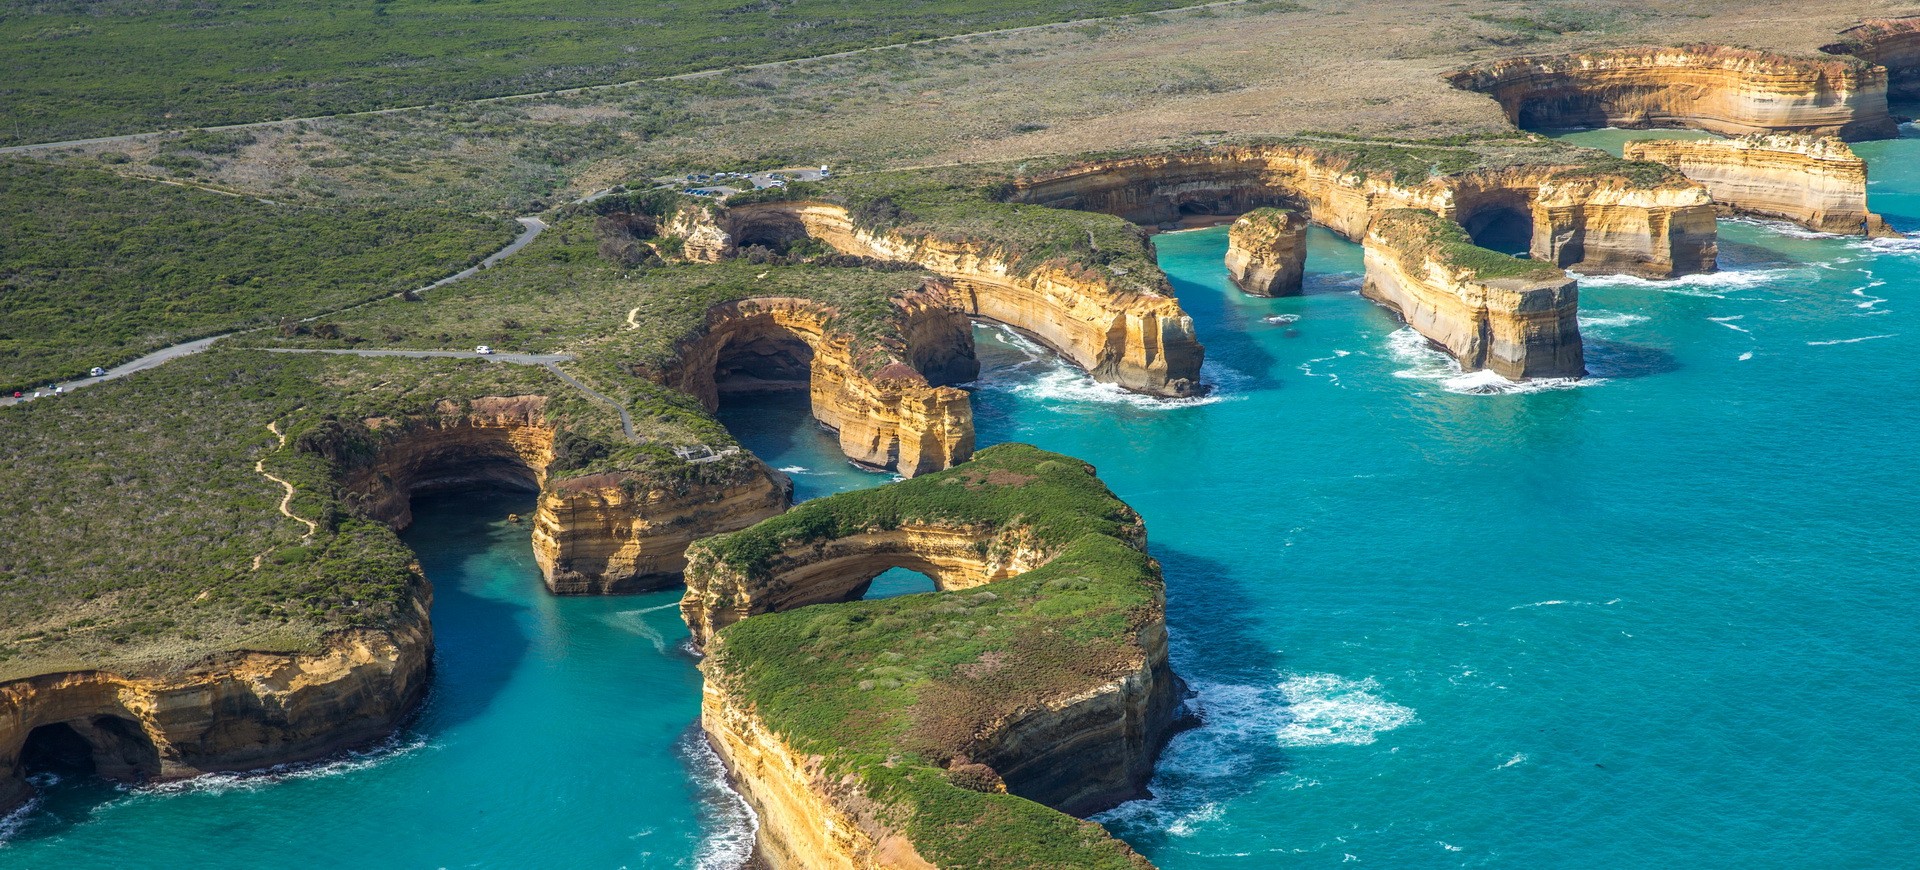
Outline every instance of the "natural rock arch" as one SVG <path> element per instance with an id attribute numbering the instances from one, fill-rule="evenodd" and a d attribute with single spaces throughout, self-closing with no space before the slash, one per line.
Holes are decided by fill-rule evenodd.
<path id="1" fill-rule="evenodd" d="M 679 342 L 676 362 L 661 374 L 667 385 L 698 398 L 709 411 L 717 408 L 723 389 L 805 388 L 809 393 L 814 417 L 837 433 L 843 454 L 868 467 L 895 469 L 909 477 L 965 461 L 972 453 L 974 436 L 969 395 L 947 384 L 971 381 L 978 373 L 969 321 L 946 301 L 946 288 L 936 285 L 894 300 L 895 343 L 877 360 L 857 346 L 854 338 L 835 327 L 837 311 L 814 300 L 781 297 L 751 298 L 713 306 L 701 328 Z M 726 376 L 746 372 L 745 384 Z"/>
<path id="2" fill-rule="evenodd" d="M 812 501 L 756 527 L 695 545 L 682 610 L 706 654 L 702 723 L 738 789 L 759 815 L 759 851 L 771 866 L 943 866 L 956 859 L 937 841 L 951 835 L 992 840 L 989 864 L 1015 866 L 1067 841 L 1086 851 L 1046 866 L 1088 866 L 1087 855 L 1132 855 L 1101 831 L 1043 809 L 1083 815 L 1140 795 L 1161 745 L 1177 726 L 1181 684 L 1168 665 L 1159 566 L 1144 554 L 1145 527 L 1080 461 L 1013 443 L 982 450 L 972 463 L 912 480 Z M 850 598 L 880 569 L 902 565 L 923 569 L 945 592 L 814 608 Z M 947 821 L 931 827 L 910 822 L 921 812 Z M 865 682 L 841 669 L 865 660 Z"/>

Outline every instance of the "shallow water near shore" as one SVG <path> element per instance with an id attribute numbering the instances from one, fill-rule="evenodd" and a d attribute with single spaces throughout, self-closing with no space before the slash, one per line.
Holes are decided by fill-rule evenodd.
<path id="1" fill-rule="evenodd" d="M 1313 229 L 1306 296 L 1274 300 L 1244 297 L 1225 281 L 1225 228 L 1157 235 L 1155 244 L 1207 348 L 1213 396 L 1159 403 L 1100 386 L 1004 328 L 976 330 L 985 371 L 974 392 L 981 444 L 1020 440 L 1087 459 L 1144 517 L 1166 573 L 1176 669 L 1191 683 L 1206 724 L 1173 740 L 1147 799 L 1099 818 L 1169 870 L 1373 863 L 1388 866 L 1898 866 L 1920 836 L 1920 727 L 1920 631 L 1920 456 L 1910 442 L 1920 415 L 1920 242 L 1863 242 L 1751 222 L 1722 222 L 1722 273 L 1670 282 L 1583 279 L 1582 318 L 1593 379 L 1523 388 L 1459 371 L 1358 293 L 1359 248 Z M 724 867 L 738 855 L 746 820 L 692 737 L 699 689 L 674 594 L 555 600 L 542 592 L 522 527 L 503 522 L 526 497 L 477 495 L 423 500 L 408 536 L 437 586 L 438 680 L 422 718 L 385 751 L 269 777 L 207 780 L 163 792 L 123 793 L 81 782 L 56 785 L 0 849 L 0 866 L 233 867 Z M 795 395 L 733 401 L 721 415 L 751 449 L 792 476 L 803 499 L 891 479 L 850 467 Z M 1874 165 L 1873 205 L 1901 229 L 1920 229 L 1920 140 L 1857 144 Z"/>

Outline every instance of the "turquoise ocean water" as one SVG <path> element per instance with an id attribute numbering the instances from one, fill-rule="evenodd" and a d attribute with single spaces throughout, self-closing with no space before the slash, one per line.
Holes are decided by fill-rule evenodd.
<path id="1" fill-rule="evenodd" d="M 1207 346 L 1212 397 L 1164 404 L 1103 388 L 1002 328 L 978 330 L 985 372 L 974 397 L 982 444 L 1018 439 L 1085 458 L 1143 515 L 1167 575 L 1175 660 L 1208 724 L 1174 739 L 1147 799 L 1099 817 L 1165 869 L 1301 866 L 1907 866 L 1920 842 L 1920 482 L 1920 291 L 1920 244 L 1815 237 L 1790 227 L 1723 221 L 1721 273 L 1666 282 L 1600 277 L 1581 282 L 1591 380 L 1514 392 L 1455 368 L 1358 295 L 1359 248 L 1314 229 L 1306 296 L 1272 301 L 1241 296 L 1225 282 L 1223 228 L 1156 236 L 1162 261 Z M 513 495 L 425 499 L 408 536 L 437 586 L 438 680 L 421 720 L 382 751 L 325 765 L 130 793 L 75 781 L 52 785 L 42 805 L 13 819 L 3 867 L 726 867 L 738 860 L 746 824 L 693 735 L 699 688 L 672 594 L 557 600 L 542 594 Z M 792 398 L 730 406 L 722 416 L 809 498 L 889 479 L 850 468 Z M 1856 146 L 1874 165 L 1873 205 L 1901 228 L 1920 229 L 1920 138 Z"/>

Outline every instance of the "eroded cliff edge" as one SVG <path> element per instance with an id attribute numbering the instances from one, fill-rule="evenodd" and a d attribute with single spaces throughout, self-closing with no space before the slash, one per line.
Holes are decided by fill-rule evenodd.
<path id="1" fill-rule="evenodd" d="M 875 489 L 816 500 L 755 527 L 695 544 L 683 612 L 706 650 L 702 723 L 735 783 L 760 816 L 758 858 L 775 868 L 927 867 L 932 866 L 1142 868 L 1147 863 L 1096 825 L 1073 818 L 1140 794 L 1161 744 L 1175 727 L 1182 688 L 1167 663 L 1163 589 L 1157 563 L 1144 554 L 1144 525 L 1081 461 L 1021 445 L 999 445 L 954 469 Z M 924 569 L 943 591 L 880 601 L 856 601 L 872 577 L 894 565 Z"/>
<path id="2" fill-rule="evenodd" d="M 1920 98 L 1920 17 L 1868 18 L 1860 24 L 1841 31 L 1837 41 L 1821 47 L 1822 51 L 1830 54 L 1849 55 L 1886 68 L 1888 77 L 1888 92 L 1890 97 L 1904 99 Z"/>
<path id="3" fill-rule="evenodd" d="M 1262 207 L 1241 216 L 1231 225 L 1225 263 L 1231 279 L 1242 291 L 1251 295 L 1268 297 L 1298 295 L 1302 292 L 1306 254 L 1307 219 L 1296 211 Z"/>
<path id="4" fill-rule="evenodd" d="M 1857 59 L 1791 56 L 1719 45 L 1686 45 L 1599 50 L 1561 55 L 1510 58 L 1472 66 L 1448 76 L 1454 86 L 1492 96 L 1515 126 L 1531 130 L 1595 127 L 1690 127 L 1730 135 L 1776 132 L 1797 132 L 1856 140 L 1894 137 L 1898 131 L 1887 110 L 1888 77 L 1883 67 Z"/>
<path id="5" fill-rule="evenodd" d="M 1867 164 L 1839 139 L 1791 134 L 1775 134 L 1726 140 L 1685 141 L 1665 140 L 1630 141 L 1624 144 L 1625 158 L 1665 164 L 1706 186 L 1716 203 L 1736 213 L 1788 220 L 1820 232 L 1876 236 L 1898 236 L 1880 217 L 1867 209 Z"/>
<path id="6" fill-rule="evenodd" d="M 1550 264 L 1508 257 L 1476 246 L 1456 224 L 1425 210 L 1406 209 L 1387 211 L 1375 219 L 1365 241 L 1366 276 L 1362 294 L 1394 309 L 1411 326 L 1455 357 L 1466 371 L 1487 369 L 1509 379 L 1576 378 L 1585 375 L 1584 354 L 1577 318 L 1577 288 L 1574 280 Z"/>

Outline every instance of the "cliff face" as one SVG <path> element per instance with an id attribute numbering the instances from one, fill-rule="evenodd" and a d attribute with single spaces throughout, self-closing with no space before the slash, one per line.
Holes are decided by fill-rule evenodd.
<path id="1" fill-rule="evenodd" d="M 1365 241 L 1365 295 L 1395 309 L 1411 327 L 1452 354 L 1466 371 L 1486 369 L 1510 379 L 1579 377 L 1585 374 L 1583 348 L 1577 320 L 1577 290 L 1575 282 L 1557 269 L 1513 267 L 1518 274 L 1484 277 L 1471 261 L 1449 255 L 1445 245 L 1438 243 L 1432 222 L 1443 220 L 1427 213 L 1407 210 L 1383 213 Z"/>
<path id="2" fill-rule="evenodd" d="M 346 630 L 325 637 L 322 650 L 309 654 L 235 653 L 210 659 L 176 672 L 148 674 L 87 671 L 48 674 L 0 683 L 0 813 L 12 810 L 32 795 L 18 768 L 23 750 L 37 727 L 69 727 L 91 746 L 96 770 L 104 776 L 134 781 L 176 779 L 213 771 L 242 770 L 315 758 L 380 739 L 399 725 L 424 694 L 432 653 L 432 637 L 427 615 L 432 591 L 418 576 L 413 607 L 394 627 Z"/>
<path id="3" fill-rule="evenodd" d="M 1695 46 L 1606 50 L 1554 56 L 1514 58 L 1473 66 L 1448 77 L 1453 86 L 1493 96 L 1514 124 L 1525 129 L 1592 127 L 1690 127 L 1731 135 L 1771 132 L 1800 132 L 1854 140 L 1894 137 L 1898 132 L 1886 109 L 1888 82 L 1885 69 L 1859 61 L 1793 57 L 1721 46 Z"/>
<path id="4" fill-rule="evenodd" d="M 494 484 L 537 491 L 541 494 L 533 521 L 534 552 L 551 590 L 560 594 L 642 591 L 676 585 L 688 542 L 701 536 L 742 528 L 785 509 L 791 487 L 755 460 L 740 473 L 720 482 L 669 489 L 635 475 L 603 474 L 550 482 L 556 430 L 544 419 L 544 396 L 477 398 L 464 408 L 445 402 L 436 414 L 400 419 L 379 418 L 362 421 L 373 447 L 365 452 L 340 451 L 342 489 L 349 504 L 369 517 L 403 528 L 411 523 L 410 499 L 416 492 L 459 485 Z"/>
<path id="5" fill-rule="evenodd" d="M 1269 297 L 1298 295 L 1302 292 L 1306 251 L 1306 219 L 1297 212 L 1264 207 L 1245 214 L 1233 223 L 1229 232 L 1229 245 L 1225 262 L 1231 278 L 1240 289 L 1252 295 Z"/>
<path id="6" fill-rule="evenodd" d="M 1163 221 L 1188 209 L 1229 215 L 1276 204 L 1304 208 L 1311 220 L 1360 243 L 1376 213 L 1399 208 L 1424 209 L 1471 226 L 1497 211 L 1511 212 L 1520 225 L 1530 224 L 1532 257 L 1594 274 L 1622 273 L 1661 278 L 1714 270 L 1717 234 L 1711 200 L 1703 188 L 1682 178 L 1639 180 L 1580 165 L 1539 164 L 1510 169 L 1471 171 L 1402 183 L 1390 174 L 1353 170 L 1355 157 L 1338 146 L 1230 146 L 1091 162 L 1020 180 L 1018 197 L 1024 202 L 1110 213 L 1143 222 Z"/>
<path id="7" fill-rule="evenodd" d="M 1904 17 L 1888 19 L 1871 19 L 1840 32 L 1841 41 L 1821 47 L 1826 53 L 1849 55 L 1887 68 L 1889 97 L 1905 99 L 1920 99 L 1920 17 Z"/>
<path id="8" fill-rule="evenodd" d="M 1651 186 L 1630 184 L 1618 176 L 1567 174 L 1543 180 L 1533 203 L 1532 258 L 1564 268 L 1591 274 L 1629 274 L 1652 279 L 1712 272 L 1717 266 L 1717 223 L 1710 194 L 1700 184 L 1684 182 Z"/>
<path id="9" fill-rule="evenodd" d="M 1778 134 L 1721 141 L 1635 141 L 1624 144 L 1626 158 L 1662 163 L 1705 185 L 1717 203 L 1735 212 L 1789 220 L 1818 231 L 1842 234 L 1886 234 L 1884 222 L 1867 210 L 1867 166 L 1844 142 L 1831 138 Z"/>
<path id="10" fill-rule="evenodd" d="M 1199 370 L 1203 355 L 1190 319 L 1171 296 L 1117 292 L 1100 273 L 1047 265 L 1023 270 L 990 239 L 954 241 L 935 238 L 907 238 L 893 232 L 872 233 L 855 227 L 845 208 L 825 203 L 787 202 L 746 205 L 729 210 L 736 220 L 766 220 L 770 213 L 791 217 L 810 235 L 843 252 L 882 259 L 915 263 L 951 281 L 951 299 L 965 312 L 1009 324 L 1036 337 L 1100 380 L 1149 395 L 1182 396 L 1200 391 Z"/>
<path id="11" fill-rule="evenodd" d="M 1183 688 L 1168 666 L 1163 589 L 1138 516 L 1103 489 L 1083 463 L 1021 445 L 1000 445 L 956 469 L 875 490 L 820 499 L 751 529 L 694 545 L 682 611 L 706 651 L 702 725 L 760 822 L 757 860 L 772 868 L 951 867 L 960 841 L 978 866 L 1147 867 L 1146 862 L 1100 830 L 1043 808 L 1084 815 L 1140 795 L 1161 746 L 1175 727 Z M 939 593 L 828 607 L 807 606 L 859 598 L 874 575 L 896 565 L 920 570 L 935 578 Z"/>
<path id="12" fill-rule="evenodd" d="M 756 298 L 715 306 L 701 331 L 680 342 L 677 363 L 663 375 L 667 384 L 699 398 L 709 410 L 717 408 L 720 384 L 715 375 L 727 363 L 778 376 L 781 370 L 805 364 L 814 417 L 838 433 L 841 449 L 851 460 L 877 468 L 894 468 L 908 478 L 963 462 L 972 454 L 974 437 L 969 394 L 950 386 L 933 386 L 921 369 L 902 360 L 918 361 L 937 375 L 964 381 L 978 375 L 969 322 L 946 302 L 944 288 L 931 288 L 895 302 L 895 320 L 902 343 L 884 358 L 858 359 L 853 337 L 832 328 L 835 311 L 815 301 L 793 298 Z M 762 365 L 758 360 L 741 360 L 742 355 L 780 358 Z"/>

